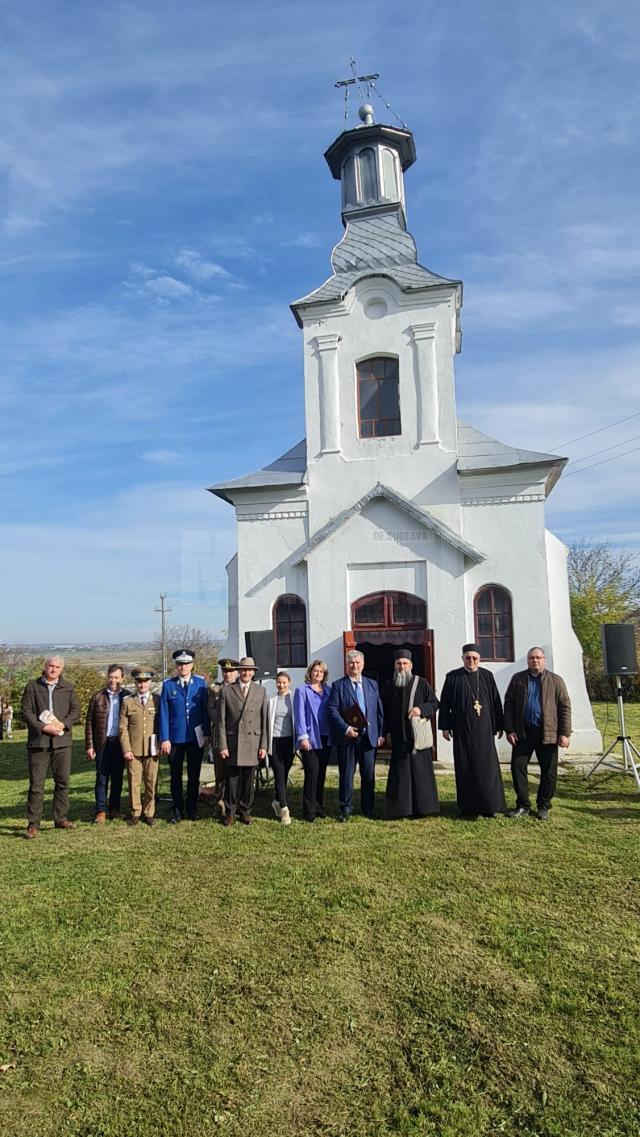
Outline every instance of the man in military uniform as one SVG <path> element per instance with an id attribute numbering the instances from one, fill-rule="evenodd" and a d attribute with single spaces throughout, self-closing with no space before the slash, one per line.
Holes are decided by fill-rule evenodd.
<path id="1" fill-rule="evenodd" d="M 218 811 L 221 817 L 225 817 L 224 790 L 224 778 L 225 764 L 219 754 L 217 741 L 218 731 L 218 704 L 221 692 L 225 686 L 232 684 L 237 680 L 239 664 L 237 660 L 226 658 L 219 661 L 219 665 L 222 673 L 222 683 L 213 683 L 209 690 L 207 708 L 211 726 L 211 740 L 215 774 L 214 799 Z"/>
<path id="2" fill-rule="evenodd" d="M 159 697 L 151 693 L 150 685 L 155 673 L 135 667 L 130 673 L 136 684 L 136 694 L 125 696 L 122 702 L 119 720 L 119 739 L 127 769 L 131 815 L 128 823 L 134 827 L 142 820 L 151 827 L 155 822 L 155 791 L 159 767 L 157 732 Z M 141 788 L 144 784 L 144 795 L 141 800 Z"/>
<path id="3" fill-rule="evenodd" d="M 195 652 L 187 647 L 174 652 L 172 657 L 176 666 L 176 675 L 164 681 L 160 697 L 159 720 L 159 730 L 162 754 L 168 756 L 171 774 L 171 789 L 173 808 L 171 823 L 178 823 L 185 816 L 191 821 L 196 821 L 201 765 L 204 745 L 210 733 L 210 724 L 207 709 L 208 689 L 205 677 L 193 675 Z M 185 758 L 187 765 L 186 815 L 183 785 L 183 770 Z"/>

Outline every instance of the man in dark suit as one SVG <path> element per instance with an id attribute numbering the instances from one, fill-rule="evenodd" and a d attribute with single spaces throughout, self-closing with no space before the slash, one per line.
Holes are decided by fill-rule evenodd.
<path id="1" fill-rule="evenodd" d="M 377 747 L 384 744 L 383 727 L 383 710 L 377 683 L 363 675 L 364 656 L 360 651 L 353 650 L 346 653 L 346 676 L 333 683 L 328 703 L 328 716 L 332 732 L 332 741 L 337 747 L 339 775 L 339 795 L 340 813 L 338 821 L 346 822 L 353 811 L 353 785 L 356 763 L 359 767 L 361 782 L 361 806 L 363 814 L 370 819 L 373 815 L 375 792 L 375 762 Z M 362 725 L 350 725 L 349 718 L 361 718 Z M 360 716 L 351 713 L 357 706 Z"/>
<path id="2" fill-rule="evenodd" d="M 28 726 L 27 746 L 29 770 L 29 784 L 26 839 L 38 837 L 43 809 L 44 784 L 48 767 L 50 763 L 54 780 L 53 816 L 55 828 L 69 830 L 75 827 L 67 818 L 71 764 L 72 727 L 80 715 L 80 706 L 72 684 L 63 679 L 64 658 L 56 655 L 47 659 L 40 677 L 27 683 L 22 697 L 21 716 Z"/>
<path id="3" fill-rule="evenodd" d="M 123 687 L 124 669 L 120 664 L 111 664 L 108 669 L 106 686 L 94 694 L 89 704 L 85 724 L 86 757 L 96 762 L 95 810 L 94 823 L 103 824 L 107 816 L 107 792 L 109 789 L 108 814 L 110 820 L 118 819 L 120 815 L 124 762 L 119 737 L 119 719 L 123 699 L 132 692 Z"/>
<path id="4" fill-rule="evenodd" d="M 251 811 L 255 789 L 255 773 L 258 763 L 267 756 L 268 736 L 268 707 L 265 688 L 252 683 L 256 668 L 254 660 L 249 656 L 239 661 L 239 676 L 236 682 L 221 688 L 218 705 L 218 744 L 220 757 L 225 763 L 225 786 L 224 793 L 225 813 L 224 824 L 228 827 L 232 826 L 237 812 L 241 823 L 251 824 Z"/>

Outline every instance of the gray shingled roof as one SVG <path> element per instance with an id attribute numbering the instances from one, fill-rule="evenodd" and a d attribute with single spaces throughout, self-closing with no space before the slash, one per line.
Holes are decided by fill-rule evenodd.
<path id="1" fill-rule="evenodd" d="M 458 419 L 458 472 L 463 476 L 477 473 L 511 469 L 524 466 L 536 466 L 543 465 L 552 466 L 557 471 L 548 489 L 555 483 L 568 459 L 556 455 L 532 451 L 511 447 L 483 433 L 464 421 Z"/>
<path id="2" fill-rule="evenodd" d="M 488 436 L 462 420 L 458 419 L 458 473 L 463 477 L 487 472 L 512 470 L 520 467 L 549 466 L 550 470 L 546 480 L 546 492 L 550 492 L 569 459 L 554 455 L 511 447 Z M 301 485 L 305 483 L 307 455 L 305 438 L 288 451 L 266 467 L 249 474 L 208 487 L 208 491 L 226 501 L 231 502 L 228 492 L 235 490 L 269 487 Z"/>
<path id="3" fill-rule="evenodd" d="M 226 501 L 231 502 L 228 491 L 275 486 L 303 485 L 305 479 L 307 454 L 305 438 L 288 451 L 266 467 L 247 475 L 208 487 L 208 491 Z"/>
<path id="4" fill-rule="evenodd" d="M 396 282 L 403 292 L 407 292 L 446 285 L 461 289 L 461 282 L 442 277 L 421 266 L 417 260 L 417 248 L 414 240 L 401 223 L 399 210 L 369 214 L 349 220 L 343 237 L 332 253 L 333 275 L 317 289 L 293 303 L 291 307 L 300 326 L 302 322 L 298 308 L 342 299 L 358 280 L 372 276 L 387 276 Z"/>

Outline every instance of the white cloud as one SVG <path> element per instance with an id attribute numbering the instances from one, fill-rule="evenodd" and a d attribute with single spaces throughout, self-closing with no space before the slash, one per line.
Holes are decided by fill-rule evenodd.
<path id="1" fill-rule="evenodd" d="M 175 278 L 168 275 L 162 275 L 157 277 L 149 278 L 143 286 L 143 289 L 155 296 L 162 301 L 169 302 L 173 300 L 180 300 L 191 298 L 194 294 L 193 290 L 191 286 Z"/>
<path id="2" fill-rule="evenodd" d="M 165 465 L 173 464 L 180 459 L 180 454 L 176 451 L 161 449 L 145 451 L 142 455 L 143 460 L 154 464 Z"/>
<path id="3" fill-rule="evenodd" d="M 205 283 L 213 278 L 226 277 L 230 274 L 223 266 L 205 259 L 195 250 L 183 249 L 175 258 L 175 264 L 187 271 L 198 283 Z"/>

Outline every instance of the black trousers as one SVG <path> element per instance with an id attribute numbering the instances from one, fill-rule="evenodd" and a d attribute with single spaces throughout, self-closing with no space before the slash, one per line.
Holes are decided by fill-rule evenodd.
<path id="1" fill-rule="evenodd" d="M 326 739 L 321 739 L 325 743 L 321 749 L 313 749 L 301 752 L 304 773 L 303 794 L 303 815 L 306 821 L 323 814 L 324 810 L 323 800 L 326 772 L 331 750 L 331 747 L 326 744 Z"/>
<path id="2" fill-rule="evenodd" d="M 107 812 L 107 792 L 109 789 L 108 804 L 109 811 L 119 812 L 121 805 L 124 763 L 121 745 L 118 737 L 106 737 L 103 748 L 96 753 L 95 812 Z"/>
<path id="3" fill-rule="evenodd" d="M 273 748 L 270 758 L 270 764 L 274 774 L 275 788 L 275 798 L 281 807 L 287 807 L 286 786 L 288 777 L 293 761 L 294 754 L 293 743 L 293 737 L 273 738 Z"/>
<path id="4" fill-rule="evenodd" d="M 169 760 L 171 779 L 170 779 L 173 808 L 175 814 L 183 817 L 185 810 L 185 801 L 183 789 L 183 770 L 185 758 L 187 763 L 187 780 L 186 811 L 188 816 L 196 816 L 197 810 L 202 754 L 202 750 L 195 741 L 177 744 L 173 744 Z"/>
<path id="5" fill-rule="evenodd" d="M 537 796 L 537 808 L 550 808 L 552 798 L 555 792 L 557 777 L 558 749 L 557 744 L 543 744 L 543 729 L 528 727 L 525 739 L 519 739 L 512 751 L 511 764 L 512 777 L 517 801 L 517 807 L 530 808 L 528 777 L 528 764 L 534 751 L 540 767 L 541 776 Z"/>
<path id="6" fill-rule="evenodd" d="M 53 810 L 53 818 L 56 823 L 66 819 L 69 805 L 69 785 L 71 766 L 71 747 L 52 748 L 28 751 L 29 787 L 27 809 L 27 823 L 39 828 L 42 818 L 45 782 L 48 769 L 50 763 L 54 781 Z"/>
<path id="7" fill-rule="evenodd" d="M 255 793 L 256 766 L 247 766 L 229 765 L 227 760 L 225 766 L 224 797 L 225 808 L 227 816 L 233 817 L 237 814 L 241 817 L 250 815 Z"/>

